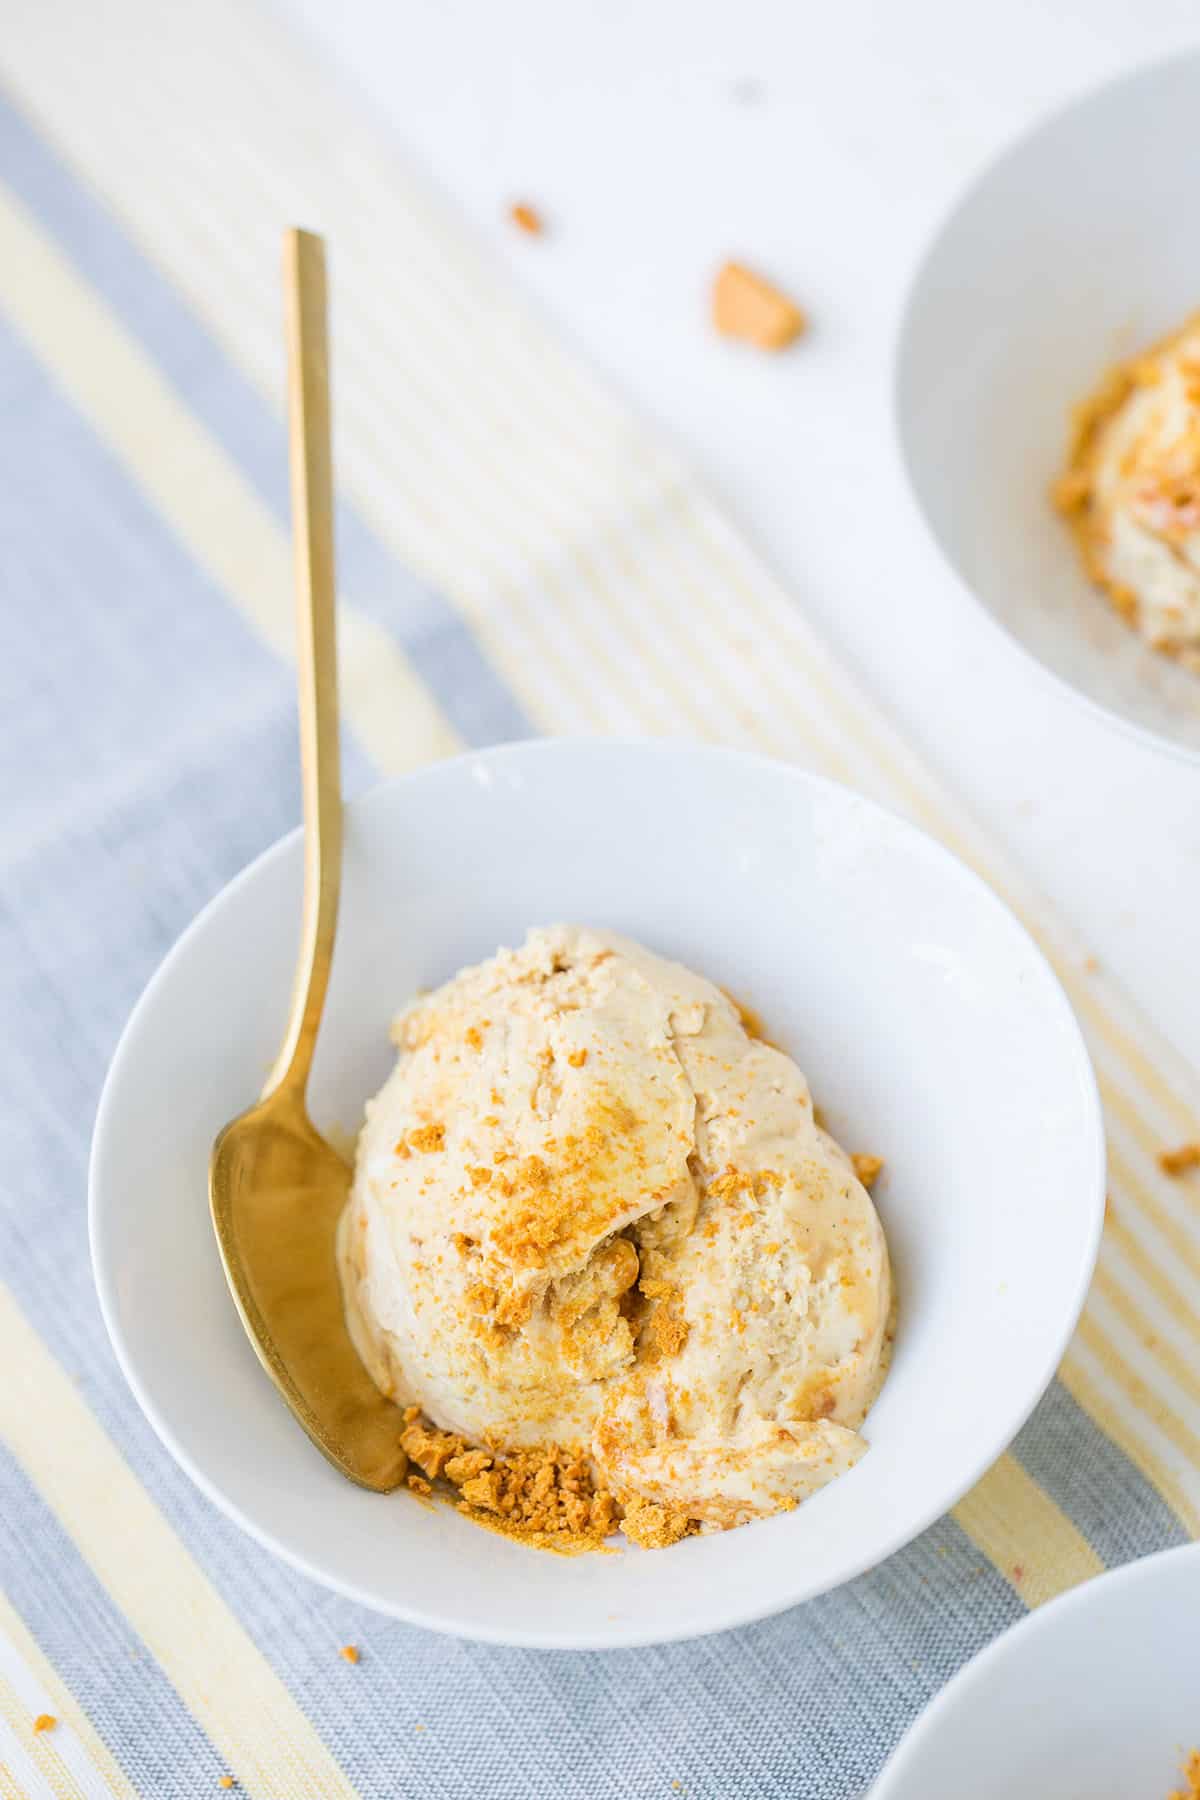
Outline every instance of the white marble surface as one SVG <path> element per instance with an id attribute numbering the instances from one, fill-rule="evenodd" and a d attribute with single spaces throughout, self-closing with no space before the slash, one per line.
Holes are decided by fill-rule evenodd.
<path id="1" fill-rule="evenodd" d="M 557 325 L 691 455 L 760 548 L 894 716 L 1022 860 L 1166 1033 L 1200 1064 L 1200 1015 L 1193 976 L 1200 933 L 1200 768 L 1155 752 L 1093 717 L 1029 669 L 944 574 L 900 488 L 886 420 L 891 341 L 906 276 L 946 204 L 996 148 L 1040 113 L 1097 81 L 1197 40 L 1200 16 L 1187 0 L 821 0 L 404 0 L 279 0 L 386 115 L 402 144 L 461 209 Z M 731 252 L 773 271 L 812 312 L 813 333 L 787 358 L 766 359 L 714 341 L 706 322 L 709 273 Z M 504 220 L 511 199 L 531 198 L 553 224 L 544 240 L 527 240 Z"/>

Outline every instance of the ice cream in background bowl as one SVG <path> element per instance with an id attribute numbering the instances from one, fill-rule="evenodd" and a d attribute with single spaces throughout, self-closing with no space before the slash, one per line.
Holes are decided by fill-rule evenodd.
<path id="1" fill-rule="evenodd" d="M 390 1615 L 469 1638 L 557 1648 L 608 1648 L 683 1638 L 764 1617 L 870 1570 L 955 1504 L 1008 1444 L 1053 1375 L 1087 1290 L 1103 1215 L 1104 1151 L 1094 1078 L 1070 1005 L 1040 952 L 995 894 L 926 834 L 848 789 L 767 759 L 683 745 L 552 741 L 474 753 L 385 784 L 349 804 L 338 948 L 309 1093 L 315 1124 L 352 1150 L 372 1095 L 355 1204 L 369 1198 L 367 1238 L 383 1246 L 404 1227 L 385 1190 L 400 1169 L 432 1184 L 403 1202 L 457 1210 L 421 1229 L 442 1269 L 368 1260 L 371 1318 L 391 1336 L 398 1430 L 432 1435 L 435 1478 L 413 1456 L 412 1473 L 483 1504 L 504 1482 L 548 1485 L 544 1431 L 559 1434 L 554 1504 L 605 1493 L 651 1511 L 646 1537 L 680 1539 L 646 1551 L 615 1532 L 586 1554 L 560 1556 L 480 1526 L 434 1495 L 379 1495 L 352 1485 L 315 1450 L 263 1373 L 231 1305 L 204 1202 L 204 1166 L 215 1132 L 262 1083 L 292 984 L 302 845 L 286 838 L 231 884 L 190 928 L 146 990 L 115 1056 L 96 1124 L 90 1222 L 98 1292 L 122 1369 L 162 1440 L 215 1505 L 303 1574 Z M 897 1302 L 891 1360 L 872 1400 L 884 1296 L 874 1212 L 885 1236 Z M 569 1207 L 526 1208 L 554 1157 L 570 1162 Z M 836 1145 L 887 1159 L 868 1200 Z M 778 1057 L 746 1031 L 721 989 L 761 1015 Z M 834 1480 L 802 1446 L 834 1439 L 849 1453 Z M 605 1182 L 592 1181 L 591 1130 L 618 1141 Z M 777 1332 L 784 1275 L 814 1303 Z M 521 1440 L 544 1376 L 546 1419 L 535 1442 Z M 470 1320 L 441 1313 L 473 1273 Z M 584 923 L 564 936 L 525 937 L 553 920 Z M 512 1187 L 448 1171 L 488 1168 Z M 834 1191 L 853 1206 L 823 1213 Z"/>
<path id="2" fill-rule="evenodd" d="M 340 1259 L 353 1336 L 378 1385 L 411 1413 L 404 1436 L 418 1493 L 447 1474 L 469 1516 L 551 1547 L 603 1540 L 622 1517 L 627 1537 L 652 1548 L 789 1509 L 853 1465 L 866 1448 L 860 1428 L 883 1377 L 891 1294 L 887 1248 L 877 1213 L 848 1156 L 817 1121 L 807 1082 L 790 1056 L 750 1034 L 736 1004 L 705 978 L 613 932 L 564 927 L 532 930 L 518 950 L 503 950 L 410 1005 L 394 1023 L 398 1065 L 366 1112 L 352 1197 L 343 1220 Z"/>
<path id="3" fill-rule="evenodd" d="M 1196 314 L 1180 331 L 1110 371 L 1096 392 L 1077 404 L 1066 469 L 1052 490 L 1055 503 L 1073 527 L 1089 578 L 1108 595 L 1117 611 L 1151 646 L 1200 673 L 1200 314 Z"/>

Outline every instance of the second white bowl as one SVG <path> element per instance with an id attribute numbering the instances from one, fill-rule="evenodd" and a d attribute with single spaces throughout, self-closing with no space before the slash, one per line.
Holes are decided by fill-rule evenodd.
<path id="1" fill-rule="evenodd" d="M 1200 1742 L 1200 1543 L 1163 1551 L 1088 1582 L 1027 1617 L 974 1658 L 935 1699 L 902 1742 L 874 1790 L 871 1800 L 996 1800 L 1161 1800 L 1178 1785 L 1181 1762 Z"/>
<path id="2" fill-rule="evenodd" d="M 1042 665 L 1090 703 L 1174 751 L 1200 756 L 1200 678 L 1148 648 L 1086 580 L 1071 536 L 1048 502 L 1050 483 L 1061 470 L 1070 408 L 1093 391 L 1108 368 L 1183 323 L 1200 305 L 1200 267 L 1192 231 L 1200 141 L 1200 53 L 1189 53 L 1101 88 L 1035 128 L 988 168 L 953 209 L 921 264 L 908 299 L 897 348 L 895 402 L 903 458 L 921 511 L 950 565 L 997 623 Z"/>

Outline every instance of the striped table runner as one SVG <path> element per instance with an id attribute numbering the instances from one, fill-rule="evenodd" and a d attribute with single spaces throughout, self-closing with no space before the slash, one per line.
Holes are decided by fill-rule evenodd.
<path id="1" fill-rule="evenodd" d="M 1198 1534 L 1200 1511 L 1200 1188 L 1162 1175 L 1156 1153 L 1200 1128 L 1196 1083 L 897 741 L 687 473 L 539 327 L 365 120 L 275 20 L 235 0 L 166 8 L 151 0 L 10 0 L 0 95 L 0 531 L 3 537 L 3 814 L 0 818 L 0 1193 L 0 1796 L 197 1798 L 229 1778 L 257 1800 L 348 1797 L 850 1796 L 862 1794 L 902 1729 L 963 1659 L 1029 1608 L 1110 1565 Z M 203 902 L 296 817 L 290 583 L 276 258 L 280 225 L 296 218 L 335 234 L 344 705 L 352 786 L 470 746 L 542 731 L 684 734 L 762 749 L 848 781 L 919 820 L 980 869 L 1031 924 L 1065 981 L 1088 1034 L 1107 1105 L 1113 1190 L 1096 1285 L 1056 1383 L 1014 1445 L 958 1509 L 880 1570 L 807 1607 L 721 1639 L 657 1650 L 571 1657 L 460 1644 L 368 1615 L 278 1566 L 213 1512 L 160 1450 L 116 1373 L 92 1297 L 85 1229 L 85 1169 L 93 1107 L 118 1032 L 147 975 Z"/>

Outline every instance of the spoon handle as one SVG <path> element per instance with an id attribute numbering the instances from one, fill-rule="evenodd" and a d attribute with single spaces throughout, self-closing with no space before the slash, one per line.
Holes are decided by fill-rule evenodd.
<path id="1" fill-rule="evenodd" d="M 301 945 L 288 1025 L 281 1050 L 264 1089 L 264 1096 L 287 1087 L 303 1102 L 331 969 L 339 897 L 343 838 L 336 658 L 336 597 L 325 249 L 319 235 L 290 228 L 284 238 L 284 277 L 287 323 L 290 455 L 296 599 L 298 687 L 305 857 Z"/>

